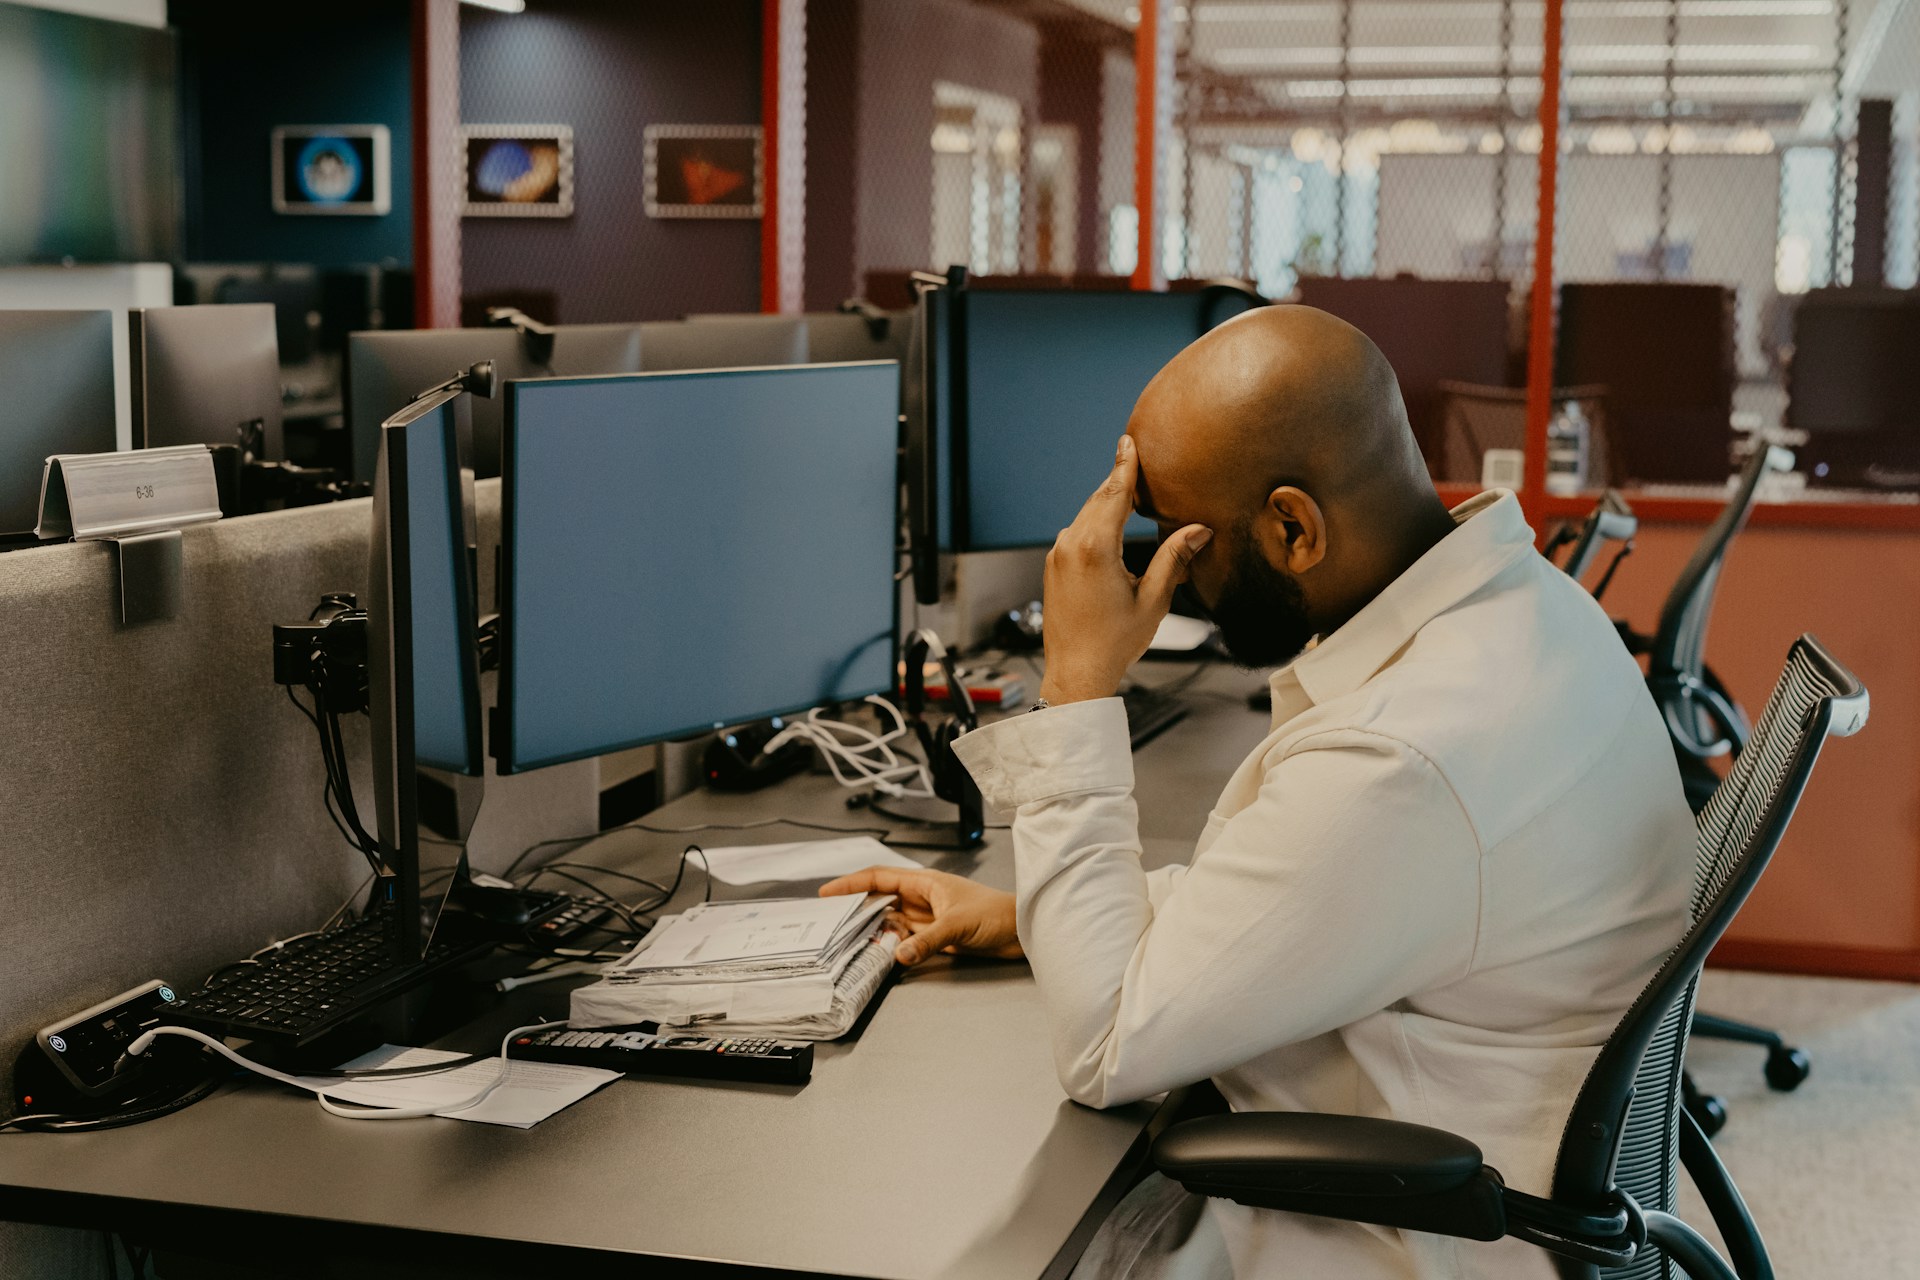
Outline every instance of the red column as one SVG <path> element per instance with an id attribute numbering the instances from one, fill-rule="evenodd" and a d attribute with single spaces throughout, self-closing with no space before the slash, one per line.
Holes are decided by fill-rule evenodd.
<path id="1" fill-rule="evenodd" d="M 780 309 L 780 281 L 778 195 L 778 146 L 780 87 L 779 81 L 781 0 L 762 0 L 762 96 L 761 183 L 762 203 L 761 232 L 761 305 L 764 313 L 777 313 Z"/>
<path id="2" fill-rule="evenodd" d="M 1164 286 L 1156 244 L 1159 237 L 1160 202 L 1156 198 L 1160 135 L 1159 120 L 1162 93 L 1169 87 L 1165 82 L 1159 0 L 1139 0 L 1139 20 L 1135 34 L 1135 199 L 1138 249 L 1136 263 L 1131 279 L 1135 290 L 1153 290 Z"/>
<path id="3" fill-rule="evenodd" d="M 1555 306 L 1554 239 L 1561 104 L 1562 0 L 1545 0 L 1542 81 L 1539 115 L 1541 138 L 1538 167 L 1539 183 L 1529 339 L 1524 477 L 1521 498 L 1525 509 L 1538 527 L 1537 510 L 1545 492 L 1547 441 L 1554 363 Z"/>

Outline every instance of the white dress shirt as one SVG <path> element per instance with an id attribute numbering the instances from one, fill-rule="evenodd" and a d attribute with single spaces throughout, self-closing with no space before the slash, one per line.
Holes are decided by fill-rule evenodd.
<path id="1" fill-rule="evenodd" d="M 1058 1072 L 1072 1099 L 1106 1108 L 1210 1076 L 1235 1110 L 1301 1110 L 1383 1117 L 1451 1130 L 1475 1142 L 1512 1187 L 1547 1194 L 1564 1119 L 1599 1046 L 1685 929 L 1695 832 L 1667 735 L 1635 662 L 1590 596 L 1540 556 L 1513 494 L 1495 490 L 1455 509 L 1456 528 L 1346 624 L 1272 677 L 1272 731 L 1230 778 L 1187 866 L 1142 871 L 1126 713 L 1115 697 L 1010 718 L 962 737 L 955 748 L 993 808 L 1014 810 L 1018 932 L 1046 1004 Z M 1514 1240 L 1488 1244 L 1210 1202 L 1239 1278 L 1552 1277 L 1547 1254 Z"/>

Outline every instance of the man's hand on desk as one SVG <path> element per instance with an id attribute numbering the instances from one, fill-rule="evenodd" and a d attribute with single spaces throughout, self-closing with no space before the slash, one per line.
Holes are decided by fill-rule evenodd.
<path id="1" fill-rule="evenodd" d="M 1048 553 L 1045 571 L 1045 676 L 1040 691 L 1042 699 L 1055 705 L 1116 694 L 1127 668 L 1145 653 L 1178 585 L 1187 579 L 1189 564 L 1211 539 L 1212 531 L 1199 524 L 1186 525 L 1165 539 L 1144 574 L 1137 579 L 1127 571 L 1122 558 L 1123 529 L 1134 508 L 1138 468 L 1136 449 L 1131 436 L 1120 437 L 1114 468 Z"/>
<path id="2" fill-rule="evenodd" d="M 821 888 L 821 896 L 868 892 L 891 893 L 900 899 L 892 922 L 907 936 L 896 951 L 896 961 L 908 967 L 939 953 L 1018 959 L 1024 957 L 1016 932 L 1014 895 L 945 872 L 874 867 L 835 879 Z"/>

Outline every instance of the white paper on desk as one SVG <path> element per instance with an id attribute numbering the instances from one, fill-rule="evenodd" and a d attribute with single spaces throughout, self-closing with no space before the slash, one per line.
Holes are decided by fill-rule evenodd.
<path id="1" fill-rule="evenodd" d="M 703 905 L 656 927 L 644 948 L 618 964 L 620 972 L 643 972 L 657 969 L 818 958 L 864 904 L 867 895 L 850 894 L 824 898 L 791 898 Z"/>
<path id="2" fill-rule="evenodd" d="M 1168 652 L 1189 652 L 1197 649 L 1207 642 L 1213 632 L 1213 625 L 1203 620 L 1174 614 L 1168 614 L 1162 618 L 1148 647 L 1153 650 Z"/>
<path id="3" fill-rule="evenodd" d="M 528 1129 L 620 1076 L 617 1071 L 560 1064 L 519 1061 L 510 1063 L 508 1079 L 478 1105 L 459 1110 L 437 1110 L 437 1116 Z M 495 1056 L 441 1073 L 407 1078 L 350 1082 L 324 1077 L 301 1077 L 305 1086 L 338 1102 L 385 1107 L 457 1107 L 493 1082 L 502 1065 Z M 426 1066 L 464 1056 L 453 1052 L 385 1045 L 342 1065 L 342 1070 L 368 1070 Z"/>
<path id="4" fill-rule="evenodd" d="M 712 877 L 733 885 L 778 881 L 799 881 L 837 877 L 872 866 L 918 869 L 919 865 L 869 836 L 863 836 L 799 842 L 727 847 L 702 847 Z"/>

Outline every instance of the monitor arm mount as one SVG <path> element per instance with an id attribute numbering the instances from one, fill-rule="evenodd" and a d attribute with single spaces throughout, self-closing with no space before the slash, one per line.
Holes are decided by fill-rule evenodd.
<path id="1" fill-rule="evenodd" d="M 842 301 L 837 309 L 840 313 L 856 315 L 864 319 L 870 338 L 876 342 L 885 341 L 890 333 L 892 318 L 889 314 L 865 298 L 851 297 Z"/>
<path id="2" fill-rule="evenodd" d="M 517 308 L 509 306 L 497 306 L 486 309 L 487 326 L 512 328 L 520 334 L 523 352 L 529 363 L 551 374 L 556 332 L 552 326 L 539 322 Z"/>

